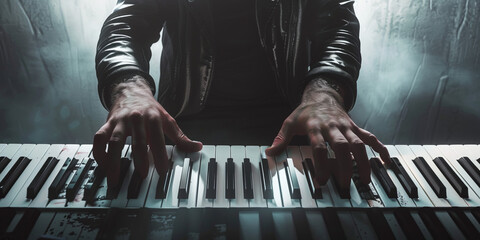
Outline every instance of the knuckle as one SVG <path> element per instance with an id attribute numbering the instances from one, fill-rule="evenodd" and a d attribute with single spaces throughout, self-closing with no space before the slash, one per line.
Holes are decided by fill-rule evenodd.
<path id="1" fill-rule="evenodd" d="M 292 126 L 293 126 L 294 122 L 291 118 L 286 118 L 288 119 L 285 119 L 282 125 L 282 127 L 289 128 Z"/>
<path id="2" fill-rule="evenodd" d="M 338 139 L 334 141 L 331 145 L 334 150 L 341 150 L 347 148 L 348 148 L 348 142 L 344 139 Z"/>
<path id="3" fill-rule="evenodd" d="M 140 111 L 136 110 L 135 110 L 131 112 L 130 112 L 128 116 L 128 119 L 132 121 L 137 121 L 142 120 L 144 116 L 143 115 Z"/>

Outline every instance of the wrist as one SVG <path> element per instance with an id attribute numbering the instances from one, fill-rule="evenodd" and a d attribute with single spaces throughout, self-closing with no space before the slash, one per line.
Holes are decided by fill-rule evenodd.
<path id="1" fill-rule="evenodd" d="M 153 97 L 151 89 L 147 81 L 142 76 L 136 75 L 130 75 L 132 76 L 125 77 L 117 83 L 111 85 L 109 89 L 110 95 L 110 106 L 113 106 L 119 100 L 133 96 L 149 97 Z"/>
<path id="2" fill-rule="evenodd" d="M 335 81 L 331 81 L 323 78 L 317 78 L 310 81 L 305 88 L 302 98 L 302 104 L 321 103 L 325 103 L 337 105 L 344 109 L 344 97 L 343 99 L 344 93 L 343 88 L 337 83 Z"/>

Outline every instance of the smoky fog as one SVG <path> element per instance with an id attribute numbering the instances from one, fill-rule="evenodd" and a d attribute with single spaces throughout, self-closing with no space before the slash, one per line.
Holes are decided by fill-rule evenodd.
<path id="1" fill-rule="evenodd" d="M 360 0 L 355 2 L 355 9 L 361 25 L 362 67 L 358 83 L 358 95 L 355 107 L 351 112 L 352 117 L 358 125 L 370 131 L 386 144 L 480 143 L 480 0 L 422 0 Z M 96 43 L 103 22 L 115 5 L 115 1 L 82 0 L 78 1 L 60 0 L 2 0 L 0 4 L 0 143 L 91 143 L 94 134 L 107 118 L 107 112 L 101 105 L 98 97 L 94 61 Z M 161 45 L 157 43 L 153 46 L 150 73 L 158 82 Z"/>

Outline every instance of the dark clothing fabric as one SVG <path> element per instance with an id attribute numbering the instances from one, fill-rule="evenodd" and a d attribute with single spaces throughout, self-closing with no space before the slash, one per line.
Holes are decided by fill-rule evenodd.
<path id="1" fill-rule="evenodd" d="M 112 14 L 108 17 L 103 26 L 97 48 L 96 65 L 99 95 L 105 107 L 109 109 L 111 85 L 124 80 L 125 76 L 136 74 L 143 76 L 149 83 L 153 93 L 155 93 L 155 84 L 149 73 L 150 46 L 159 39 L 159 33 L 163 29 L 162 41 L 163 45 L 159 86 L 159 101 L 170 114 L 175 117 L 198 113 L 205 107 L 211 86 L 217 56 L 212 39 L 214 33 L 211 0 L 120 0 Z M 353 107 L 356 95 L 356 82 L 360 67 L 360 57 L 359 25 L 353 9 L 353 0 L 255 0 L 255 21 L 260 42 L 272 70 L 277 91 L 292 108 L 298 104 L 305 86 L 310 80 L 321 77 L 337 82 L 344 90 L 345 107 L 349 110 Z"/>
<path id="2" fill-rule="evenodd" d="M 214 22 L 214 33 L 213 38 L 216 55 L 215 63 L 216 67 L 213 73 L 213 78 L 209 95 L 206 104 L 206 109 L 213 107 L 232 106 L 246 106 L 282 104 L 281 96 L 275 87 L 275 83 L 272 70 L 267 60 L 267 56 L 261 45 L 256 29 L 254 0 L 212 0 L 212 10 Z"/>

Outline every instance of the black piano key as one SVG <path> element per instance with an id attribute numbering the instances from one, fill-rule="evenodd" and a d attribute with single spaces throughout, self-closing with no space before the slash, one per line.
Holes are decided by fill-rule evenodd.
<path id="1" fill-rule="evenodd" d="M 287 161 L 284 162 L 285 172 L 289 190 L 290 194 L 291 199 L 301 199 L 301 196 L 300 189 L 295 169 L 292 158 L 287 158 Z"/>
<path id="2" fill-rule="evenodd" d="M 459 163 L 465 170 L 468 174 L 474 181 L 477 185 L 478 186 L 480 187 L 480 171 L 473 163 L 468 157 L 463 157 L 457 160 Z"/>
<path id="3" fill-rule="evenodd" d="M 49 157 L 43 165 L 40 170 L 27 188 L 27 198 L 30 199 L 34 199 L 42 187 L 46 180 L 50 175 L 53 170 L 58 163 L 59 159 L 53 157 Z"/>
<path id="4" fill-rule="evenodd" d="M 215 159 L 216 158 L 210 158 L 208 165 L 207 181 L 206 198 L 209 199 L 215 199 L 216 197 L 216 191 L 217 171 L 217 163 Z"/>
<path id="5" fill-rule="evenodd" d="M 247 199 L 253 199 L 253 186 L 252 181 L 253 183 L 252 176 L 252 167 L 250 161 L 250 159 L 246 158 L 244 158 L 244 160 L 242 164 L 243 180 L 243 184 L 244 198 Z"/>
<path id="6" fill-rule="evenodd" d="M 400 162 L 398 158 L 394 157 L 390 159 L 392 160 L 392 162 L 391 167 L 405 190 L 410 198 L 418 198 L 418 189 Z"/>
<path id="7" fill-rule="evenodd" d="M 419 214 L 422 220 L 433 237 L 435 239 L 452 239 L 448 232 L 435 213 L 434 209 L 426 208 L 424 208 L 419 210 Z"/>
<path id="8" fill-rule="evenodd" d="M 448 211 L 448 212 L 450 216 L 467 239 L 480 239 L 480 234 L 477 230 L 473 224 L 468 218 L 465 213 L 463 209 L 457 209 L 452 209 Z"/>
<path id="9" fill-rule="evenodd" d="M 163 173 L 159 175 L 159 177 L 156 188 L 156 193 L 155 198 L 158 199 L 165 199 L 168 191 L 169 182 L 170 182 L 173 164 L 170 160 L 168 168 L 166 173 Z"/>
<path id="10" fill-rule="evenodd" d="M 306 179 L 307 177 L 307 183 L 309 187 L 313 199 L 322 199 L 323 197 L 322 193 L 321 186 L 315 178 L 314 173 L 312 160 L 310 158 L 306 158 L 302 163 L 304 168 Z"/>
<path id="11" fill-rule="evenodd" d="M 273 193 L 272 178 L 269 167 L 268 161 L 266 158 L 262 158 L 261 162 L 259 163 L 262 183 L 263 195 L 264 199 L 273 199 Z"/>
<path id="12" fill-rule="evenodd" d="M 418 157 L 413 160 L 413 161 L 416 166 L 427 181 L 436 194 L 439 198 L 446 198 L 446 188 L 440 180 L 429 166 L 428 164 L 423 157 Z"/>
<path id="13" fill-rule="evenodd" d="M 397 191 L 396 187 L 387 172 L 385 168 L 381 162 L 378 158 L 372 158 L 370 159 L 370 163 L 372 170 L 372 171 L 380 182 L 382 186 L 382 187 L 389 198 L 397 198 Z"/>
<path id="14" fill-rule="evenodd" d="M 341 223 L 335 209 L 329 208 L 324 208 L 322 211 L 322 215 L 327 228 L 330 239 L 347 239 Z"/>
<path id="15" fill-rule="evenodd" d="M 5 176 L 1 182 L 0 183 L 0 198 L 4 198 L 8 193 L 11 188 L 15 183 L 19 177 L 31 161 L 32 160 L 26 157 L 20 157 Z"/>
<path id="16" fill-rule="evenodd" d="M 66 183 L 67 180 L 74 169 L 78 161 L 78 159 L 74 159 L 68 158 L 67 159 L 62 167 L 62 168 L 55 178 L 51 185 L 49 187 L 48 196 L 49 200 L 56 199 L 64 187 Z"/>
<path id="17" fill-rule="evenodd" d="M 191 168 L 191 163 L 190 158 L 185 158 L 184 161 L 181 175 L 178 194 L 178 199 L 187 199 L 188 197 L 189 188 L 190 184 Z"/>
<path id="18" fill-rule="evenodd" d="M 408 209 L 402 208 L 398 208 L 394 210 L 394 215 L 401 228 L 407 239 L 425 239 L 420 229 L 411 215 L 411 214 Z"/>
<path id="19" fill-rule="evenodd" d="M 3 156 L 1 157 L 0 158 L 0 173 L 4 170 L 9 163 L 10 163 L 11 159 L 7 157 Z"/>
<path id="20" fill-rule="evenodd" d="M 119 193 L 122 186 L 124 180 L 129 169 L 131 161 L 127 158 L 121 158 L 120 163 L 120 173 L 119 180 L 120 178 L 119 184 L 118 182 L 116 186 L 108 186 L 107 191 L 107 196 L 106 198 L 110 200 L 112 199 L 116 199 Z"/>
<path id="21" fill-rule="evenodd" d="M 90 158 L 84 166 L 82 166 L 77 170 L 72 179 L 68 185 L 66 191 L 66 197 L 67 201 L 73 201 L 84 181 L 87 176 L 88 172 L 94 161 L 95 160 Z"/>
<path id="22" fill-rule="evenodd" d="M 438 157 L 433 160 L 433 161 L 455 190 L 462 198 L 468 198 L 468 188 L 453 170 L 446 161 L 443 157 Z"/>
<path id="23" fill-rule="evenodd" d="M 395 239 L 395 237 L 384 215 L 380 209 L 373 208 L 371 209 L 367 209 L 366 213 L 371 223 L 378 238 L 379 239 Z"/>
<path id="24" fill-rule="evenodd" d="M 134 170 L 131 177 L 130 182 L 128 186 L 127 195 L 127 199 L 137 199 L 140 191 L 140 188 L 144 180 L 139 173 L 135 170 Z"/>
<path id="25" fill-rule="evenodd" d="M 333 186 L 337 191 L 340 198 L 345 199 L 349 199 L 351 198 L 350 193 L 350 185 L 347 185 L 349 186 L 345 188 L 341 188 L 338 182 L 336 177 L 334 176 L 333 175 L 332 180 Z M 337 159 L 331 158 L 329 158 L 328 161 L 333 165 L 336 160 Z"/>
<path id="26" fill-rule="evenodd" d="M 106 171 L 102 168 L 98 166 L 97 166 L 94 171 L 94 172 L 91 177 L 85 185 L 84 188 L 84 199 L 85 199 L 87 203 L 91 203 L 95 201 L 96 195 L 100 186 L 104 180 L 106 176 Z"/>
<path id="27" fill-rule="evenodd" d="M 235 165 L 232 158 L 228 158 L 226 163 L 225 164 L 225 172 L 226 170 L 225 177 L 226 175 L 225 182 L 226 180 L 225 189 L 225 198 L 228 199 L 234 199 L 235 197 Z"/>

